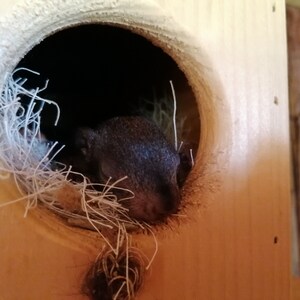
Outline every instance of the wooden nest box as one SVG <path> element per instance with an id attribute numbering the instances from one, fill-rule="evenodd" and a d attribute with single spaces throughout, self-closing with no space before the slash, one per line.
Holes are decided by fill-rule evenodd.
<path id="1" fill-rule="evenodd" d="M 0 8 L 0 89 L 4 86 L 7 73 L 12 71 L 26 54 L 44 39 L 68 28 L 88 24 L 104 24 L 128 30 L 145 38 L 161 49 L 173 59 L 185 75 L 194 94 L 201 122 L 200 139 L 194 166 L 187 181 L 183 200 L 190 204 L 185 211 L 186 216 L 183 221 L 157 231 L 158 252 L 137 298 L 142 299 L 231 299 L 289 299 L 290 281 L 290 156 L 288 119 L 287 62 L 285 15 L 285 3 L 281 0 L 242 1 L 188 0 L 47 0 L 1 0 Z M 66 226 L 50 213 L 43 210 L 30 210 L 28 216 L 24 218 L 24 206 L 20 203 L 0 208 L 0 234 L 2 251 L 0 257 L 0 299 L 70 299 L 86 299 L 80 293 L 80 286 L 83 275 L 101 248 L 101 239 L 97 239 L 93 233 Z M 12 179 L 0 180 L 0 203 L 19 198 L 19 194 Z M 132 240 L 147 253 L 152 253 L 154 248 L 152 236 L 134 233 Z"/>

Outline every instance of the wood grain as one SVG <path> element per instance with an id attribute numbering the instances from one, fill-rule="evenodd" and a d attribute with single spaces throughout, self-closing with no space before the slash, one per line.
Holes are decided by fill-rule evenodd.
<path id="1" fill-rule="evenodd" d="M 285 300 L 290 298 L 290 183 L 286 41 L 285 24 L 285 4 L 283 0 L 245 0 L 241 1 L 227 0 L 156 0 L 155 2 L 169 14 L 193 36 L 205 55 L 203 66 L 216 79 L 217 103 L 215 109 L 218 119 L 222 115 L 227 125 L 219 128 L 211 147 L 214 151 L 207 163 L 207 172 L 216 172 L 208 174 L 212 179 L 215 175 L 219 181 L 211 181 L 211 186 L 201 187 L 201 177 L 194 173 L 194 185 L 187 196 L 189 201 L 204 203 L 199 209 L 188 213 L 188 220 L 178 227 L 158 233 L 159 251 L 143 288 L 137 299 L 151 300 L 180 299 L 235 300 L 262 299 Z M 23 219 L 20 210 L 13 206 L 0 211 L 1 256 L 0 257 L 0 300 L 29 299 L 83 299 L 78 293 L 78 285 L 86 266 L 94 257 L 95 251 L 77 248 L 71 243 L 69 247 L 63 240 L 44 230 L 33 230 L 37 223 Z M 7 183 L 1 186 L 1 200 L 16 197 L 12 187 Z M 154 245 L 143 236 L 137 236 L 137 242 L 150 254 Z M 195 170 L 201 169 L 198 164 Z"/>
<path id="2" fill-rule="evenodd" d="M 299 277 L 293 277 L 291 283 L 292 290 L 291 293 L 291 299 L 296 300 L 300 299 L 300 281 Z"/>
<path id="3" fill-rule="evenodd" d="M 299 276 L 299 232 L 300 224 L 299 219 L 300 215 L 299 200 L 300 199 L 299 186 L 300 181 L 299 176 L 300 165 L 299 158 L 299 146 L 300 142 L 299 131 L 299 112 L 300 90 L 299 86 L 300 78 L 300 36 L 299 32 L 300 18 L 300 8 L 293 6 L 287 6 L 287 21 L 288 53 L 289 87 L 290 113 L 290 123 L 291 141 L 293 173 L 293 207 L 294 211 L 293 218 L 292 260 L 293 272 L 294 276 Z M 299 278 L 293 278 L 292 285 L 292 299 L 299 299 Z"/>

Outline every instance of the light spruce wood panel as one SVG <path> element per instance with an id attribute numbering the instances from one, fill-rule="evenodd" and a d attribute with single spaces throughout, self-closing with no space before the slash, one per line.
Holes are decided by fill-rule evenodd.
<path id="1" fill-rule="evenodd" d="M 194 216 L 195 220 L 181 226 L 176 233 L 165 233 L 159 237 L 159 252 L 138 299 L 156 300 L 173 299 L 238 299 L 289 299 L 290 271 L 290 184 L 288 118 L 287 74 L 285 20 L 285 1 L 255 0 L 232 1 L 218 0 L 193 1 L 189 0 L 156 0 L 159 5 L 198 40 L 205 55 L 204 64 L 217 79 L 220 100 L 228 113 L 225 117 L 229 126 L 223 128 L 218 136 L 220 145 L 227 145 L 227 149 L 217 149 L 226 152 L 227 163 L 220 161 L 221 184 L 211 197 L 211 201 Z M 3 299 L 18 299 L 17 294 L 31 294 L 31 299 L 61 299 L 67 299 L 78 283 L 88 261 L 93 259 L 95 252 L 77 248 L 71 243 L 67 246 L 63 237 L 58 237 L 50 230 L 32 230 L 32 222 L 24 220 L 20 211 L 13 208 L 0 211 L 1 235 L 5 237 L 4 255 L 0 256 L 2 268 L 0 272 Z M 16 194 L 4 184 L 1 188 L 1 199 L 13 198 Z M 0 10 L 0 14 L 9 12 L 15 1 L 0 3 L 6 10 Z M 150 252 L 152 245 L 141 237 L 140 243 Z M 50 255 L 51 259 L 48 264 L 43 261 Z M 81 299 L 81 295 L 74 295 L 71 299 Z M 201 195 L 194 194 L 196 202 Z M 18 283 L 18 291 L 13 283 Z M 36 274 L 49 274 L 44 277 Z M 52 292 L 57 291 L 57 298 Z M 31 276 L 31 269 L 35 275 Z M 54 272 L 63 272 L 58 275 Z"/>

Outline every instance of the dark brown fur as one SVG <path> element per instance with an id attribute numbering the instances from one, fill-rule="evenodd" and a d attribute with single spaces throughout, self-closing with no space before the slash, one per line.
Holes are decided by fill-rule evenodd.
<path id="1" fill-rule="evenodd" d="M 177 178 L 180 163 L 180 159 L 179 155 L 174 148 L 167 140 L 159 128 L 153 123 L 142 117 L 116 117 L 103 123 L 95 129 L 85 128 L 79 129 L 76 135 L 75 147 L 80 150 L 79 164 L 75 165 L 80 172 L 88 173 L 90 178 L 99 182 L 106 182 L 110 176 L 114 181 L 126 176 L 128 177 L 120 182 L 117 186 L 131 190 L 134 194 L 134 198 L 122 201 L 122 205 L 129 209 L 129 215 L 134 218 L 149 222 L 154 222 L 162 220 L 168 215 L 177 211 L 180 200 L 180 195 Z M 126 192 L 118 191 L 116 195 L 120 198 L 127 197 Z"/>

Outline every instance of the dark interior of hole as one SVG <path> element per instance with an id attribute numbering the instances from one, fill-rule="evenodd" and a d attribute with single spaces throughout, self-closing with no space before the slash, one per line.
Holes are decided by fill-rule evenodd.
<path id="1" fill-rule="evenodd" d="M 169 80 L 173 82 L 177 97 L 178 112 L 185 112 L 189 119 L 190 132 L 185 141 L 189 144 L 196 154 L 199 139 L 200 125 L 198 111 L 194 95 L 183 72 L 179 69 L 176 63 L 160 48 L 155 46 L 143 37 L 124 29 L 106 25 L 93 24 L 74 27 L 58 32 L 47 38 L 29 52 L 20 62 L 16 68 L 23 67 L 39 72 L 40 76 L 34 75 L 30 76 L 27 72 L 23 75 L 30 80 L 26 83 L 28 88 L 44 85 L 45 81 L 49 79 L 48 89 L 41 93 L 42 97 L 53 100 L 59 104 L 61 111 L 60 120 L 57 126 L 53 126 L 56 113 L 54 106 L 45 105 L 42 115 L 41 130 L 49 140 L 55 140 L 67 145 L 68 139 L 79 126 L 95 127 L 103 121 L 114 116 L 133 115 L 137 113 L 136 108 L 142 99 L 147 99 L 151 102 L 154 97 L 158 99 L 167 93 L 172 101 L 172 97 Z M 24 106 L 26 106 L 26 100 L 22 99 Z M 18 72 L 18 76 L 22 77 L 22 72 Z"/>
<path id="2" fill-rule="evenodd" d="M 135 113 L 134 108 L 141 98 L 152 99 L 156 92 L 156 97 L 160 97 L 169 87 L 169 80 L 173 81 L 176 93 L 184 93 L 186 98 L 177 100 L 185 102 L 187 106 L 192 107 L 197 111 L 195 100 L 184 74 L 180 71 L 176 63 L 163 51 L 144 38 L 127 30 L 110 26 L 96 25 L 85 25 L 61 31 L 47 38 L 28 53 L 20 62 L 17 67 L 25 67 L 39 72 L 42 76 L 31 76 L 29 83 L 32 87 L 43 86 L 44 82 L 49 78 L 49 84 L 47 90 L 41 96 L 55 100 L 61 107 L 61 118 L 57 128 L 53 126 L 56 110 L 50 106 L 45 106 L 42 122 L 42 131 L 52 139 L 61 139 L 63 134 L 78 126 L 94 126 L 106 119 L 118 115 L 131 115 Z M 199 127 L 194 130 L 199 132 Z"/>

